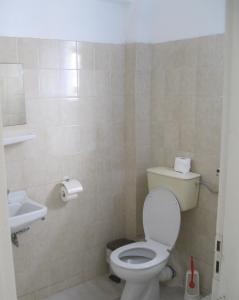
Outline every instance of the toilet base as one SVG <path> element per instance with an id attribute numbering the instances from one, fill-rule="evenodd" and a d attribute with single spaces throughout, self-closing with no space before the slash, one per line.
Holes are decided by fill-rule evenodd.
<path id="1" fill-rule="evenodd" d="M 155 278 L 150 281 L 145 283 L 140 283 L 126 282 L 122 295 L 120 299 L 121 300 L 159 300 L 160 298 L 160 288 L 158 278 Z"/>

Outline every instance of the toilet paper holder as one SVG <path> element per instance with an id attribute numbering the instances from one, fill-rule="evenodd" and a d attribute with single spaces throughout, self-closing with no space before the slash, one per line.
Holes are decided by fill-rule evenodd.
<path id="1" fill-rule="evenodd" d="M 71 200 L 76 199 L 79 193 L 83 191 L 83 187 L 81 183 L 76 179 L 66 177 L 61 183 L 60 193 L 62 201 L 67 202 Z"/>

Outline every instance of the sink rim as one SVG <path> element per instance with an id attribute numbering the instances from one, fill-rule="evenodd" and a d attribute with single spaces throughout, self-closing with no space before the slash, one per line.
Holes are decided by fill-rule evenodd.
<path id="1" fill-rule="evenodd" d="M 9 220 L 11 231 L 12 233 L 17 232 L 23 229 L 24 228 L 28 227 L 34 222 L 39 220 L 43 218 L 47 215 L 47 207 L 37 202 L 30 199 L 25 191 L 17 191 L 15 192 L 10 192 L 8 196 L 8 206 Z M 10 216 L 10 211 L 9 207 L 12 205 L 17 204 L 17 203 L 21 203 L 21 208 L 24 203 L 29 203 L 39 209 L 37 209 L 33 211 L 17 215 Z"/>

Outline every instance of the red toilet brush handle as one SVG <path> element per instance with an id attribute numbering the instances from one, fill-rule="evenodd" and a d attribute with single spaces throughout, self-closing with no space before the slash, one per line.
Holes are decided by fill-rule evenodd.
<path id="1" fill-rule="evenodd" d="M 195 288 L 194 275 L 195 269 L 194 264 L 194 260 L 192 256 L 191 257 L 191 279 L 189 283 L 189 287 L 191 288 Z"/>

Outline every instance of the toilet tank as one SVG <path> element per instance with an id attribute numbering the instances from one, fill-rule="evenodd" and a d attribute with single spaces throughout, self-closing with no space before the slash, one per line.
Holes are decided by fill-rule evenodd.
<path id="1" fill-rule="evenodd" d="M 193 208 L 197 205 L 199 191 L 200 181 L 200 175 L 195 173 L 190 172 L 186 174 L 184 174 L 177 172 L 172 169 L 164 167 L 158 167 L 156 168 L 151 168 L 147 170 L 148 185 L 149 191 L 158 187 L 162 187 L 166 188 L 172 192 L 173 192 L 177 199 L 180 205 L 181 211 L 185 211 L 189 210 Z"/>

